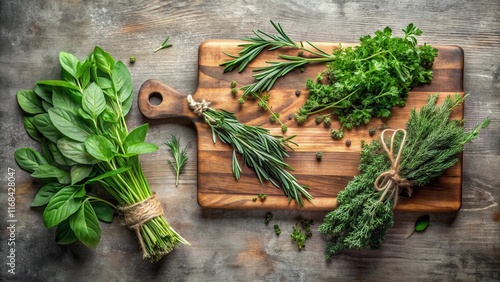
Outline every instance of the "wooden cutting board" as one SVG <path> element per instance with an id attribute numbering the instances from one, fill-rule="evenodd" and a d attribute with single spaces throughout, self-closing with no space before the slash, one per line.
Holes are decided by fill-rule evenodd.
<path id="1" fill-rule="evenodd" d="M 370 127 L 380 129 L 384 123 L 389 128 L 404 128 L 412 108 L 420 108 L 431 94 L 439 92 L 441 102 L 446 95 L 458 93 L 463 94 L 463 50 L 457 46 L 433 46 L 438 48 L 438 55 L 433 66 L 434 78 L 431 84 L 417 87 L 410 92 L 406 107 L 393 109 L 391 117 L 386 120 L 374 119 L 367 125 L 346 132 L 343 140 L 335 140 L 330 137 L 330 128 L 338 128 L 339 124 L 333 119 L 331 127 L 326 127 L 322 124 L 316 125 L 312 116 L 304 125 L 297 125 L 292 117 L 309 96 L 304 84 L 308 78 L 314 78 L 327 67 L 323 64 L 306 66 L 304 73 L 296 70 L 279 79 L 270 92 L 270 102 L 275 112 L 281 113 L 281 120 L 289 127 L 286 136 L 297 135 L 294 139 L 298 146 L 285 161 L 295 169 L 293 173 L 300 183 L 310 187 L 309 192 L 315 198 L 310 202 L 306 202 L 302 210 L 333 210 L 336 206 L 336 196 L 359 171 L 361 140 L 369 141 L 373 138 L 378 138 L 380 130 L 371 138 L 369 134 Z M 234 179 L 231 169 L 231 147 L 219 140 L 214 144 L 209 126 L 189 109 L 185 95 L 159 81 L 149 80 L 144 82 L 139 92 L 138 100 L 139 108 L 143 115 L 151 119 L 184 118 L 192 120 L 197 132 L 197 164 L 198 202 L 202 207 L 211 208 L 254 209 L 299 209 L 295 201 L 289 202 L 283 192 L 270 183 L 260 184 L 253 170 L 244 166 L 240 180 Z M 240 48 L 241 41 L 231 40 L 208 40 L 199 45 L 199 56 L 198 89 L 192 95 L 197 102 L 203 99 L 211 102 L 211 107 L 234 112 L 240 122 L 252 125 L 258 125 L 270 129 L 272 134 L 282 135 L 279 123 L 269 123 L 269 114 L 258 107 L 255 101 L 249 99 L 242 107 L 237 100 L 241 93 L 236 96 L 231 95 L 230 85 L 233 80 L 241 87 L 253 82 L 252 69 L 266 65 L 266 61 L 277 61 L 277 54 L 284 53 L 296 56 L 297 50 L 284 49 L 263 52 L 242 73 L 232 72 L 223 74 L 223 67 L 218 65 L 229 59 L 222 51 L 236 55 Z M 460 161 L 432 184 L 418 189 L 412 198 L 400 200 L 396 210 L 413 211 L 446 212 L 459 210 L 461 205 L 462 173 L 462 162 Z M 339 43 L 316 43 L 327 52 L 339 47 Z M 261 192 L 269 196 L 265 201 L 251 201 Z M 453 118 L 463 118 L 463 105 L 453 113 Z M 324 155 L 321 161 L 317 161 L 314 154 L 320 150 Z M 351 139 L 351 146 L 347 147 L 344 142 Z M 302 91 L 299 96 L 295 95 L 296 90 Z"/>

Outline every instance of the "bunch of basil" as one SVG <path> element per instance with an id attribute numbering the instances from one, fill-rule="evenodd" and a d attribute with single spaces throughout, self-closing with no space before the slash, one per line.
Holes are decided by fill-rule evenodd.
<path id="1" fill-rule="evenodd" d="M 33 201 L 32 206 L 46 206 L 43 213 L 44 223 L 47 228 L 57 226 L 56 241 L 61 244 L 69 244 L 78 240 L 90 247 L 96 247 L 100 240 L 101 231 L 98 219 L 108 222 L 113 219 L 114 210 L 122 206 L 128 206 L 143 201 L 153 195 L 141 167 L 138 155 L 153 152 L 158 149 L 156 145 L 145 142 L 148 124 L 144 124 L 129 132 L 126 125 L 125 117 L 131 108 L 133 100 L 133 87 L 130 74 L 126 66 L 99 47 L 96 47 L 86 60 L 80 61 L 72 54 L 61 52 L 59 58 L 62 69 L 62 80 L 40 80 L 32 90 L 22 90 L 17 93 L 17 101 L 23 112 L 24 126 L 29 136 L 41 143 L 41 152 L 28 148 L 18 149 L 15 153 L 15 160 L 21 168 L 31 173 L 31 176 L 42 180 L 43 185 Z M 163 215 L 152 218 L 141 226 L 137 233 L 146 258 L 157 260 L 180 243 L 189 244 L 172 229 Z M 116 204 L 91 194 L 90 184 L 94 183 L 105 189 L 116 200 Z"/>

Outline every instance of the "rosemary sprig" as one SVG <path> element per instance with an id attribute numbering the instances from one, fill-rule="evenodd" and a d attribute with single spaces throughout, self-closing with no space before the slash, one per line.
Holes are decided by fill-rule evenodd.
<path id="1" fill-rule="evenodd" d="M 168 35 L 166 39 L 165 39 L 161 45 L 161 46 L 154 50 L 154 54 L 155 53 L 160 50 L 163 49 L 168 48 L 174 45 L 170 44 L 167 44 L 168 39 L 169 41 L 169 37 Z"/>
<path id="2" fill-rule="evenodd" d="M 258 178 L 261 183 L 265 180 L 270 182 L 277 187 L 282 189 L 288 197 L 289 203 L 293 198 L 300 207 L 304 205 L 303 197 L 310 201 L 314 198 L 307 191 L 307 187 L 298 183 L 297 179 L 287 170 L 294 170 L 284 160 L 285 157 L 289 157 L 288 149 L 294 150 L 289 144 L 298 145 L 291 140 L 296 136 L 285 137 L 271 135 L 268 129 L 257 126 L 246 125 L 239 122 L 233 113 L 223 110 L 218 111 L 208 107 L 208 102 L 203 105 L 193 101 L 191 96 L 188 96 L 188 102 L 190 106 L 195 112 L 203 117 L 211 129 L 213 142 L 216 143 L 216 136 L 224 143 L 231 145 L 232 151 L 232 156 L 231 161 L 233 174 L 236 179 L 240 178 L 242 169 L 235 153 L 239 153 L 242 157 L 242 163 L 254 169 Z"/>
<path id="3" fill-rule="evenodd" d="M 249 37 L 240 39 L 251 43 L 240 44 L 239 47 L 245 47 L 238 52 L 239 56 L 232 55 L 225 52 L 222 53 L 234 59 L 223 63 L 219 65 L 225 67 L 223 72 L 229 72 L 239 66 L 238 71 L 239 72 L 243 71 L 249 62 L 259 55 L 261 51 L 268 47 L 268 50 L 275 50 L 285 46 L 298 48 L 298 45 L 286 35 L 279 23 L 275 24 L 272 20 L 271 23 L 277 32 L 278 30 L 279 35 L 270 35 L 258 29 L 252 31 L 257 37 Z"/>
<path id="4" fill-rule="evenodd" d="M 243 71 L 250 62 L 254 59 L 266 48 L 269 50 L 275 50 L 283 47 L 287 47 L 300 50 L 302 52 L 310 53 L 311 57 L 305 57 L 301 55 L 296 56 L 292 56 L 281 54 L 278 57 L 283 61 L 275 61 L 267 62 L 269 66 L 253 69 L 256 82 L 239 88 L 244 91 L 240 99 L 241 102 L 246 97 L 251 94 L 252 98 L 256 95 L 262 95 L 262 93 L 270 90 L 278 79 L 295 69 L 301 68 L 310 63 L 325 63 L 333 61 L 334 56 L 317 47 L 309 41 L 304 41 L 311 47 L 305 47 L 303 41 L 295 42 L 284 31 L 279 23 L 270 22 L 279 34 L 268 34 L 258 29 L 253 31 L 256 36 L 241 39 L 250 42 L 238 45 L 245 48 L 239 51 L 238 56 L 222 52 L 233 59 L 225 62 L 219 65 L 224 67 L 224 72 L 229 72 L 239 66 L 238 72 Z M 276 117 L 275 113 L 270 111 L 274 120 Z M 287 130 L 280 121 L 284 132 Z"/>
<path id="5" fill-rule="evenodd" d="M 175 137 L 177 136 L 172 135 L 171 139 L 167 142 L 165 144 L 170 148 L 172 156 L 173 156 L 174 160 L 168 160 L 169 165 L 175 170 L 176 174 L 176 180 L 175 185 L 178 186 L 179 182 L 179 176 L 183 169 L 188 159 L 187 152 L 187 148 L 189 144 L 189 142 L 181 151 L 180 146 L 180 138 Z"/>

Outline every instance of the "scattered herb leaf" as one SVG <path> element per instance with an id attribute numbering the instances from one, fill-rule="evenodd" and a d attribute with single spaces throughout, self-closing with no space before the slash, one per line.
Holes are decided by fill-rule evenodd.
<path id="1" fill-rule="evenodd" d="M 159 48 L 158 46 L 158 48 L 154 50 L 154 54 L 155 53 L 160 50 L 163 49 L 168 48 L 174 45 L 167 43 L 168 39 L 169 41 L 169 36 L 167 36 L 167 37 L 160 46 Z"/>
<path id="2" fill-rule="evenodd" d="M 270 212 L 268 212 L 267 214 L 266 212 L 265 219 L 265 223 L 267 226 L 272 219 L 273 217 L 273 214 Z"/>
<path id="3" fill-rule="evenodd" d="M 429 226 L 430 217 L 428 214 L 420 217 L 416 220 L 415 225 L 413 230 L 406 238 L 406 239 L 410 237 L 415 232 L 421 232 L 427 229 L 428 225 Z"/>
<path id="4" fill-rule="evenodd" d="M 175 170 L 176 174 L 176 178 L 175 185 L 178 186 L 179 182 L 179 177 L 188 159 L 187 152 L 187 148 L 189 144 L 188 144 L 182 149 L 180 149 L 180 138 L 175 137 L 177 136 L 172 135 L 170 140 L 165 143 L 170 149 L 172 155 L 174 159 L 173 160 L 168 160 L 169 165 Z"/>

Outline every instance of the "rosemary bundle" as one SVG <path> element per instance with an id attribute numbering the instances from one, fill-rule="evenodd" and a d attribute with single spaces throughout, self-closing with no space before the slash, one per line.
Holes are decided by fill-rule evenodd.
<path id="1" fill-rule="evenodd" d="M 196 114 L 203 117 L 211 129 L 212 133 L 213 142 L 216 143 L 216 136 L 224 143 L 231 145 L 232 151 L 232 157 L 231 161 L 233 174 L 236 179 L 239 179 L 242 170 L 236 155 L 237 151 L 242 157 L 242 163 L 254 169 L 258 178 L 261 183 L 265 180 L 269 181 L 278 188 L 281 188 L 288 197 L 289 203 L 293 198 L 299 206 L 304 206 L 303 197 L 310 201 L 313 197 L 306 191 L 307 187 L 298 183 L 297 179 L 287 170 L 294 170 L 283 159 L 290 156 L 286 148 L 293 150 L 289 143 L 297 145 L 291 141 L 295 136 L 285 138 L 281 136 L 271 136 L 269 130 L 261 127 L 246 125 L 239 122 L 233 113 L 223 110 L 218 111 L 209 107 L 210 103 L 205 101 L 195 102 L 190 94 L 187 99 L 190 107 Z"/>
<path id="2" fill-rule="evenodd" d="M 368 144 L 364 144 L 361 152 L 360 175 L 356 176 L 337 197 L 338 207 L 327 214 L 318 231 L 328 238 L 326 250 L 327 259 L 347 248 L 358 249 L 370 249 L 379 247 L 385 239 L 387 231 L 394 224 L 393 209 L 397 202 L 401 190 L 406 189 L 411 196 L 412 188 L 425 185 L 444 173 L 445 170 L 456 164 L 459 159 L 458 153 L 462 151 L 464 144 L 470 142 L 478 136 L 479 130 L 486 127 L 491 122 L 487 119 L 469 131 L 465 131 L 460 120 L 450 120 L 450 115 L 453 109 L 465 101 L 467 95 L 462 97 L 458 94 L 452 97 L 448 96 L 440 106 L 436 104 L 438 96 L 433 94 L 419 112 L 413 109 L 405 129 L 393 130 L 391 138 L 385 138 L 386 130 L 381 136 L 381 141 L 375 140 Z"/>

